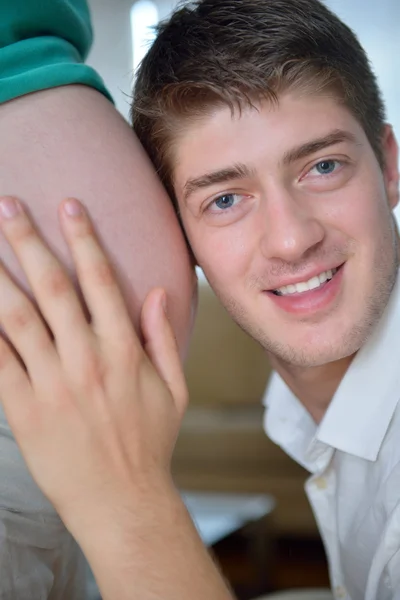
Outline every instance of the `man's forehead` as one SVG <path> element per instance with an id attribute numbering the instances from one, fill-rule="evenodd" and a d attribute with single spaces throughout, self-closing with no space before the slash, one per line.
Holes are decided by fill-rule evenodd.
<path id="1" fill-rule="evenodd" d="M 281 95 L 276 102 L 264 101 L 235 110 L 226 105 L 218 105 L 202 114 L 183 119 L 171 139 L 171 147 L 176 158 L 184 159 L 187 151 L 200 149 L 203 145 L 211 152 L 220 143 L 225 154 L 231 147 L 225 143 L 231 139 L 235 143 L 252 136 L 258 145 L 260 140 L 257 136 L 261 131 L 265 142 L 270 138 L 274 146 L 277 140 L 287 146 L 287 151 L 312 139 L 326 136 L 336 129 L 340 130 L 349 129 L 348 120 L 356 121 L 345 105 L 330 95 L 308 95 L 287 93 Z M 238 134 L 241 138 L 237 139 Z"/>
<path id="2" fill-rule="evenodd" d="M 176 140 L 174 155 L 174 186 L 179 186 L 179 195 L 193 190 L 192 179 L 200 187 L 204 187 L 202 178 L 207 177 L 216 181 L 219 177 L 219 172 L 237 169 L 237 165 L 241 164 L 241 174 L 253 170 L 258 160 L 262 157 L 272 161 L 274 165 L 285 166 L 335 144 L 345 143 L 356 145 L 362 142 L 364 137 L 361 126 L 347 108 L 336 99 L 322 96 L 306 98 L 290 95 L 282 98 L 277 106 L 271 108 L 271 102 L 260 108 L 248 109 L 240 115 L 232 113 L 228 107 L 219 107 L 212 113 L 184 128 Z"/>

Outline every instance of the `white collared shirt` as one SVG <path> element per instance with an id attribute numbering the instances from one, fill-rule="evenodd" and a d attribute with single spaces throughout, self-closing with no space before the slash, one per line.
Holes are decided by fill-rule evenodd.
<path id="1" fill-rule="evenodd" d="M 400 325 L 400 277 L 396 285 L 384 314 L 373 334 L 355 358 L 339 387 L 320 425 L 316 425 L 309 414 L 277 374 L 273 374 L 264 399 L 266 405 L 265 428 L 269 437 L 312 474 L 306 483 L 305 488 L 319 527 L 328 558 L 332 588 L 336 598 L 352 600 L 400 600 Z"/>

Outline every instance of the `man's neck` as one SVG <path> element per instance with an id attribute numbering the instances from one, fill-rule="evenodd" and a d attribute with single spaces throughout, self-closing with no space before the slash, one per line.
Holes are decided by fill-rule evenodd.
<path id="1" fill-rule="evenodd" d="M 355 355 L 353 355 L 331 363 L 312 368 L 297 367 L 283 362 L 271 356 L 269 357 L 273 368 L 277 371 L 284 381 L 310 414 L 317 425 L 321 421 L 339 385 L 351 363 Z"/>

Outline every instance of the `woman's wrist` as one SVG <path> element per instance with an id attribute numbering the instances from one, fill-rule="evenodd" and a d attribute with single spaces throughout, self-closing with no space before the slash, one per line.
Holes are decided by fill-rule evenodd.
<path id="1" fill-rule="evenodd" d="M 76 536 L 92 568 L 104 600 L 111 600 L 117 597 L 121 600 L 164 598 L 163 600 L 185 600 L 189 597 L 195 600 L 211 597 L 216 600 L 232 600 L 232 596 L 208 552 L 201 541 L 178 491 L 172 485 L 164 484 L 127 497 L 117 506 L 107 506 L 107 510 L 90 519 L 90 525 L 86 524 Z"/>
<path id="2" fill-rule="evenodd" d="M 85 504 L 64 506 L 58 510 L 66 526 L 81 546 L 86 546 L 86 540 L 92 541 L 108 532 L 110 539 L 116 538 L 120 544 L 120 539 L 131 530 L 140 527 L 151 526 L 157 518 L 163 518 L 171 509 L 183 503 L 179 494 L 171 478 L 166 474 L 159 474 L 151 477 L 137 476 L 122 489 L 117 490 L 114 486 L 98 498 L 86 498 Z M 93 542 L 94 552 L 99 549 L 98 544 Z"/>

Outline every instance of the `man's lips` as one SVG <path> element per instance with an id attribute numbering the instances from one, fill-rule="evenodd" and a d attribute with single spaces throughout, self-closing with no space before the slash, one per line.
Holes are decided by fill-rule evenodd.
<path id="1" fill-rule="evenodd" d="M 264 292 L 277 307 L 287 313 L 300 317 L 313 316 L 329 308 L 342 290 L 343 276 L 345 263 L 343 263 L 336 271 L 332 278 L 312 289 L 308 289 L 302 292 L 298 292 L 281 294 L 271 291 Z"/>
<path id="2" fill-rule="evenodd" d="M 326 268 L 314 269 L 305 275 L 290 278 L 286 278 L 277 283 L 275 286 L 265 290 L 265 291 L 279 296 L 296 295 L 307 292 L 320 287 L 333 278 L 333 277 L 337 272 L 342 267 L 344 263 Z"/>

